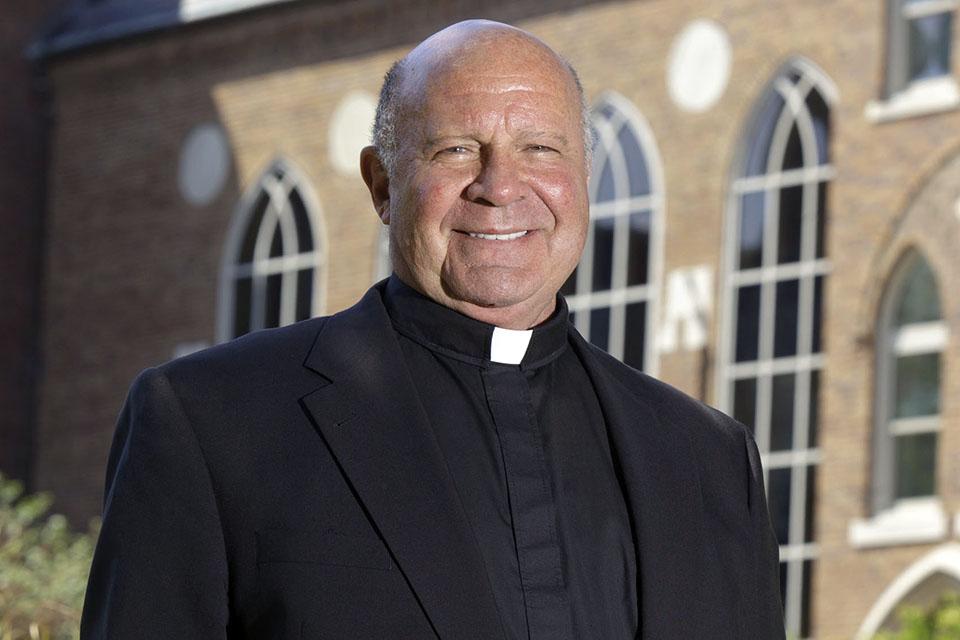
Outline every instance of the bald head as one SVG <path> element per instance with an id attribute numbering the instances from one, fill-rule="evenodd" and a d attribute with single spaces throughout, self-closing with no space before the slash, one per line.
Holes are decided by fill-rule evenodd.
<path id="1" fill-rule="evenodd" d="M 585 155 L 589 163 L 592 141 L 588 110 L 582 87 L 576 72 L 568 62 L 542 41 L 525 31 L 502 23 L 484 20 L 468 20 L 450 26 L 430 36 L 390 68 L 385 77 L 380 94 L 373 131 L 373 144 L 388 174 L 394 176 L 409 118 L 417 113 L 418 102 L 452 73 L 477 73 L 484 69 L 515 68 L 519 81 L 529 68 L 543 73 L 554 74 L 568 83 L 570 98 L 577 102 L 580 111 Z"/>

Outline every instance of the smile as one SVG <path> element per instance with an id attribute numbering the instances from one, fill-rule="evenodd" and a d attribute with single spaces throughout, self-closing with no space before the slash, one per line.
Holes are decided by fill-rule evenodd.
<path id="1" fill-rule="evenodd" d="M 502 234 L 496 234 L 478 233 L 468 232 L 469 237 L 487 240 L 512 240 L 517 239 L 526 235 L 529 232 L 525 230 L 512 233 Z"/>

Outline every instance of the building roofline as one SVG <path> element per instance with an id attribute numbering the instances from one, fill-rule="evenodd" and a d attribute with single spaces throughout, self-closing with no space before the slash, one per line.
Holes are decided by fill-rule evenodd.
<path id="1" fill-rule="evenodd" d="M 291 2 L 295 0 L 181 0 L 175 8 L 156 10 L 150 13 L 128 17 L 115 21 L 73 30 L 68 28 L 62 31 L 65 22 L 82 6 L 81 2 L 74 3 L 62 14 L 53 20 L 50 27 L 28 45 L 25 53 L 30 60 L 39 61 L 61 54 L 78 50 L 95 45 L 220 17 L 262 7 Z"/>

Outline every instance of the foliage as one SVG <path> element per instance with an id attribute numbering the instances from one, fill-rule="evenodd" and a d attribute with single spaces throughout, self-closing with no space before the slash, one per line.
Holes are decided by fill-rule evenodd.
<path id="1" fill-rule="evenodd" d="M 73 533 L 63 515 L 46 516 L 53 499 L 47 494 L 24 495 L 22 483 L 4 478 L 0 473 L 0 640 L 66 640 L 78 637 L 80 615 L 85 587 L 99 525 L 93 520 L 87 533 Z"/>
<path id="2" fill-rule="evenodd" d="M 899 631 L 881 633 L 876 636 L 875 640 L 951 640 L 960 639 L 960 593 L 952 592 L 941 596 L 933 607 L 926 610 L 918 606 L 910 605 L 904 606 L 898 610 L 899 626 Z"/>

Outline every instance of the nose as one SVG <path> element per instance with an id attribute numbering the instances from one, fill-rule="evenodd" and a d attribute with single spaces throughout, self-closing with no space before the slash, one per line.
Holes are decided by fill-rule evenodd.
<path id="1" fill-rule="evenodd" d="M 509 152 L 501 151 L 493 151 L 484 155 L 478 175 L 468 186 L 465 192 L 466 198 L 472 202 L 488 206 L 503 207 L 523 198 L 524 190 L 524 185 L 518 164 L 511 158 Z"/>

